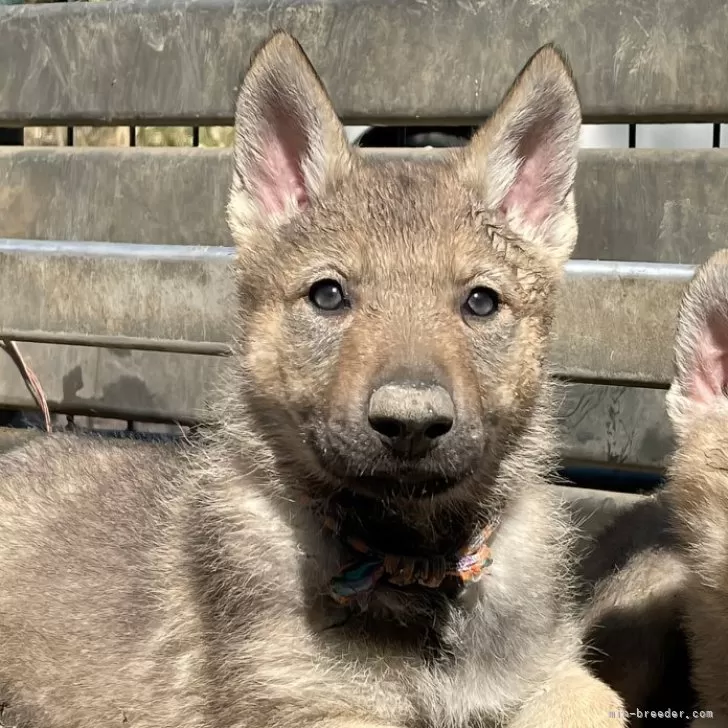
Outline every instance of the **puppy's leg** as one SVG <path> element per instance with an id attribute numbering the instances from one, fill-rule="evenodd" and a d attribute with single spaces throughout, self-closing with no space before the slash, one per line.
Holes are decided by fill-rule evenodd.
<path id="1" fill-rule="evenodd" d="M 575 664 L 557 673 L 540 692 L 523 706 L 508 728 L 624 728 L 628 723 L 622 700 L 615 691 L 594 676 L 583 666 Z"/>

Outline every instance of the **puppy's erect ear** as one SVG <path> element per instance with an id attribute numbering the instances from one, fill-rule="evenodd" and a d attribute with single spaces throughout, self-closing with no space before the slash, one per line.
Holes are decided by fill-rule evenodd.
<path id="1" fill-rule="evenodd" d="M 547 248 L 546 253 L 561 264 L 569 257 L 576 241 L 576 225 L 571 192 L 575 178 L 581 123 L 580 104 L 571 71 L 561 52 L 551 45 L 545 45 L 534 54 L 523 69 L 490 120 L 476 133 L 466 153 L 464 170 L 466 182 L 477 187 L 487 208 L 502 215 L 513 231 L 528 240 L 539 239 Z"/>
<path id="2" fill-rule="evenodd" d="M 228 216 L 233 233 L 243 235 L 249 228 L 274 227 L 296 216 L 324 192 L 346 165 L 349 149 L 343 128 L 323 85 L 298 42 L 285 32 L 277 31 L 265 41 L 254 55 L 249 69 L 243 79 L 236 106 L 233 180 L 228 208 Z"/>
<path id="3" fill-rule="evenodd" d="M 668 411 L 677 430 L 685 416 L 724 401 L 728 393 L 728 248 L 714 254 L 698 269 L 685 291 L 680 305 L 675 346 L 675 375 L 667 397 Z"/>

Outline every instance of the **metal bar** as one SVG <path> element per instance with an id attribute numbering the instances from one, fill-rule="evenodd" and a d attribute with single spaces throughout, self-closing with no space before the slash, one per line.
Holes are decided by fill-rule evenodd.
<path id="1" fill-rule="evenodd" d="M 14 286 L 0 286 L 0 336 L 27 342 L 90 346 L 205 355 L 225 355 L 231 336 L 229 311 L 235 306 L 231 266 L 234 250 L 224 247 L 183 246 L 12 240 L 0 240 L 0 268 L 5 279 L 22 281 L 22 296 Z M 630 383 L 650 387 L 666 387 L 671 375 L 672 330 L 682 289 L 694 270 L 688 265 L 573 260 L 566 265 L 566 281 L 556 314 L 553 359 L 556 374 L 573 381 Z M 57 293 L 68 290 L 74 291 L 73 297 Z"/>
<path id="2" fill-rule="evenodd" d="M 179 262 L 190 261 L 208 263 L 224 262 L 229 264 L 234 258 L 234 249 L 230 247 L 201 245 L 144 244 L 136 243 L 61 241 L 0 238 L 0 253 L 23 254 L 33 257 L 45 257 L 68 256 L 78 258 L 118 259 L 130 261 L 166 261 Z"/>
<path id="3" fill-rule="evenodd" d="M 79 346 L 111 348 L 126 350 L 152 351 L 211 356 L 229 356 L 231 352 L 229 345 L 221 342 L 206 342 L 180 341 L 168 339 L 154 339 L 125 336 L 107 336 L 95 334 L 77 334 L 65 332 L 31 331 L 9 328 L 3 328 L 0 337 L 18 341 L 37 343 L 60 344 Z"/>
<path id="4" fill-rule="evenodd" d="M 107 243 L 85 244 L 70 242 L 1 240 L 0 245 L 0 266 L 5 280 L 23 281 L 23 296 L 12 286 L 3 286 L 0 295 L 0 329 L 7 338 L 24 341 L 205 354 L 224 354 L 227 334 L 225 311 L 232 293 L 232 280 L 227 270 L 232 258 L 232 249 L 197 246 L 152 246 Z"/>
<path id="5" fill-rule="evenodd" d="M 677 282 L 683 284 L 691 279 L 695 270 L 695 265 L 669 263 L 596 260 L 588 260 L 572 259 L 566 263 L 567 278 L 590 280 L 601 278 L 613 279 L 618 282 L 627 279 L 638 279 L 659 282 Z"/>
<path id="6" fill-rule="evenodd" d="M 292 0 L 270 4 L 270 0 L 134 0 L 123 3 L 31 4 L 4 9 L 0 18 L 0 125 L 170 124 L 179 125 L 230 124 L 233 114 L 234 90 L 253 49 L 273 28 L 285 28 L 299 38 L 331 92 L 338 112 L 349 123 L 468 123 L 486 118 L 531 53 L 543 43 L 556 40 L 570 57 L 581 91 L 587 121 L 719 121 L 728 119 L 728 64 L 716 62 L 715 49 L 722 48 L 728 32 L 728 5 L 722 0 L 660 0 L 573 0 L 559 4 L 518 0 L 507 2 L 424 3 L 419 0 Z M 661 28 L 659 38 L 647 29 Z"/>

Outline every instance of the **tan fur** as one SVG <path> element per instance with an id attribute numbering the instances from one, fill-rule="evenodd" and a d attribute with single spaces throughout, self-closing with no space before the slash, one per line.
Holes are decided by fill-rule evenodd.
<path id="1" fill-rule="evenodd" d="M 675 513 L 675 525 L 685 549 L 685 558 L 690 575 L 687 593 L 687 622 L 694 664 L 693 679 L 700 698 L 700 709 L 714 711 L 714 719 L 702 722 L 720 725 L 719 719 L 728 723 L 728 399 L 720 391 L 706 402 L 695 399 L 692 383 L 699 365 L 701 342 L 710 320 L 718 329 L 728 333 L 728 249 L 715 254 L 699 268 L 687 289 L 681 305 L 675 351 L 676 375 L 668 395 L 668 410 L 678 438 L 678 445 L 670 470 L 669 496 Z"/>
<path id="2" fill-rule="evenodd" d="M 682 622 L 685 608 L 685 595 L 689 574 L 671 528 L 671 511 L 664 490 L 617 510 L 606 527 L 595 533 L 585 548 L 586 554 L 579 564 L 585 590 L 583 594 L 585 639 L 589 647 L 589 665 L 596 675 L 617 691 L 632 716 L 629 725 L 633 728 L 645 725 L 638 712 L 673 710 L 690 715 L 696 701 L 689 682 L 690 668 Z"/>
<path id="3" fill-rule="evenodd" d="M 549 483 L 554 452 L 551 394 L 545 359 L 556 288 L 577 236 L 572 193 L 581 116 L 569 72 L 557 51 L 545 47 L 525 69 L 493 119 L 467 147 L 438 164 L 367 161 L 348 148 L 330 102 L 304 54 L 290 36 L 275 34 L 259 52 L 242 85 L 236 119 L 235 170 L 228 216 L 238 248 L 239 337 L 214 429 L 189 452 L 57 435 L 10 456 L 2 464 L 0 552 L 0 698 L 33 728 L 87 728 L 125 723 L 137 727 L 366 728 L 434 727 L 595 728 L 625 725 L 609 713 L 622 707 L 616 695 L 583 668 L 577 622 L 571 600 L 571 525 Z M 328 595 L 330 581 L 350 554 L 301 498 L 351 500 L 347 513 L 374 542 L 388 540 L 405 553 L 440 553 L 466 543 L 486 523 L 498 522 L 491 571 L 483 580 L 458 589 L 376 587 L 366 613 L 335 605 Z M 368 396 L 383 382 L 397 382 L 397 392 L 413 381 L 435 382 L 452 397 L 456 422 L 437 447 L 417 462 L 394 458 L 367 423 Z M 342 281 L 351 302 L 349 309 L 323 314 L 309 300 L 309 287 L 322 278 Z M 497 290 L 501 307 L 488 319 L 467 318 L 461 301 L 477 285 Z"/>

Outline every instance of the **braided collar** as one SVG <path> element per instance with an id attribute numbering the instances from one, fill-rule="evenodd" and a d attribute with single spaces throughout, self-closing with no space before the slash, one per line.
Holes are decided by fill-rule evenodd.
<path id="1" fill-rule="evenodd" d="M 342 522 L 330 509 L 319 513 L 324 526 L 348 546 L 353 553 L 353 558 L 341 568 L 340 573 L 330 582 L 330 595 L 336 603 L 346 606 L 355 604 L 364 610 L 372 592 L 379 583 L 386 583 L 396 586 L 408 586 L 417 585 L 437 589 L 447 577 L 455 578 L 461 584 L 479 581 L 492 564 L 492 555 L 489 542 L 496 529 L 496 524 L 491 524 L 479 531 L 473 541 L 450 555 L 433 557 L 397 555 L 384 552 L 371 547 L 363 539 L 347 536 L 343 531 Z"/>

